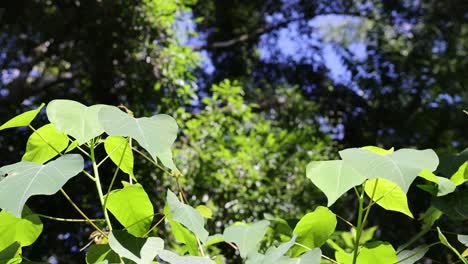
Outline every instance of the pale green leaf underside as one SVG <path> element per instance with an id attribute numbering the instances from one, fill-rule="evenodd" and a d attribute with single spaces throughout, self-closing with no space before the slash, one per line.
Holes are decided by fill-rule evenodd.
<path id="1" fill-rule="evenodd" d="M 160 258 L 170 264 L 213 264 L 217 263 L 207 257 L 186 256 L 180 256 L 174 253 L 167 250 L 163 250 L 159 255 Z"/>
<path id="2" fill-rule="evenodd" d="M 209 235 L 208 231 L 204 228 L 205 220 L 201 214 L 197 210 L 190 206 L 186 204 L 181 203 L 177 198 L 175 194 L 168 190 L 167 195 L 167 202 L 169 207 L 172 220 L 180 223 L 195 234 L 204 244 Z"/>
<path id="3" fill-rule="evenodd" d="M 147 231 L 152 223 L 154 211 L 153 210 L 153 206 L 146 192 L 140 184 L 136 184 L 132 185 L 127 185 L 122 189 L 113 190 L 109 195 L 107 200 L 106 207 L 124 227 L 127 227 L 127 231 L 131 234 L 138 237 L 144 235 Z"/>
<path id="4" fill-rule="evenodd" d="M 370 198 L 374 193 L 373 199 L 379 205 L 385 209 L 400 212 L 407 215 L 412 218 L 414 217 L 409 208 L 407 198 L 405 193 L 401 189 L 398 185 L 393 182 L 386 179 L 371 179 L 366 182 L 365 187 L 365 192 Z M 377 182 L 377 185 L 374 192 L 374 187 Z"/>
<path id="5" fill-rule="evenodd" d="M 5 166 L 0 168 L 1 175 L 7 174 L 10 175 L 0 180 L 0 207 L 19 218 L 22 210 L 28 198 L 34 195 L 50 195 L 55 193 L 70 179 L 79 173 L 83 169 L 84 163 L 83 158 L 77 154 L 68 154 L 59 158 L 44 165 L 26 161 L 21 162 Z"/>
<path id="6" fill-rule="evenodd" d="M 402 149 L 386 155 L 381 155 L 368 150 L 355 148 L 340 150 L 340 155 L 344 162 L 351 164 L 362 176 L 368 179 L 372 179 L 383 178 L 391 181 L 395 183 L 406 193 L 419 172 L 426 168 L 431 171 L 434 171 L 438 165 L 438 158 L 434 151 L 429 149 L 427 150 Z"/>
<path id="7" fill-rule="evenodd" d="M 293 233 L 298 235 L 296 241 L 296 242 L 301 244 L 309 248 L 316 248 L 322 246 L 329 238 L 335 230 L 337 224 L 336 215 L 327 208 L 326 207 L 318 206 L 314 211 L 303 216 L 297 224 L 293 231 Z M 307 250 L 303 247 L 296 245 L 291 250 L 292 256 L 298 256 Z"/>
<path id="8" fill-rule="evenodd" d="M 46 124 L 40 128 L 35 131 L 29 138 L 27 142 L 26 149 L 25 153 L 22 158 L 23 161 L 30 161 L 42 164 L 57 156 L 62 151 L 67 148 L 69 139 L 68 139 L 67 135 L 56 130 L 53 124 Z"/>
<path id="9" fill-rule="evenodd" d="M 122 171 L 128 174 L 136 181 L 133 171 L 134 165 L 134 158 L 132 150 L 127 138 L 119 136 L 109 136 L 105 139 L 104 144 L 105 150 L 107 154 L 114 163 L 119 166 Z"/>
<path id="10" fill-rule="evenodd" d="M 143 244 L 139 250 L 139 256 L 133 252 L 129 250 L 131 248 L 136 250 L 134 241 L 143 241 L 143 239 L 137 239 L 128 235 L 124 235 L 124 231 L 113 231 L 108 235 L 109 246 L 118 254 L 122 257 L 126 258 L 135 262 L 138 264 L 151 264 L 156 256 L 163 251 L 164 246 L 164 242 L 161 238 L 157 237 L 150 237 L 146 239 Z M 119 235 L 117 236 L 113 233 L 118 233 Z"/>
<path id="11" fill-rule="evenodd" d="M 269 221 L 263 220 L 250 225 L 239 224 L 235 224 L 228 227 L 224 230 L 223 234 L 225 241 L 235 243 L 239 250 L 241 257 L 245 259 L 248 256 L 257 252 L 259 244 L 265 234 L 267 229 L 269 225 Z"/>
<path id="12" fill-rule="evenodd" d="M 98 120 L 98 113 L 102 107 L 106 107 L 106 105 L 100 105 L 86 106 L 76 101 L 59 99 L 60 100 L 54 100 L 49 103 L 46 110 L 49 121 L 60 131 L 65 133 L 73 137 L 78 141 L 79 145 L 83 144 L 100 135 L 105 131 Z"/>
<path id="13" fill-rule="evenodd" d="M 411 264 L 415 263 L 425 255 L 428 250 L 428 248 L 424 248 L 424 246 L 419 246 L 411 250 L 404 250 L 398 253 L 397 255 L 399 263 L 400 264 Z"/>
<path id="14" fill-rule="evenodd" d="M 468 235 L 457 235 L 458 240 L 463 244 L 468 247 Z"/>
<path id="15" fill-rule="evenodd" d="M 443 196 L 447 194 L 452 193 L 456 188 L 456 184 L 450 179 L 443 177 L 436 176 L 435 174 L 431 172 L 427 169 L 425 169 L 420 172 L 418 176 L 419 176 L 427 180 L 437 184 L 437 196 Z"/>
<path id="16" fill-rule="evenodd" d="M 341 160 L 334 160 L 330 161 L 325 161 L 311 162 L 307 165 L 306 174 L 309 179 L 327 196 L 328 202 L 328 206 L 330 206 L 341 196 L 354 186 L 359 185 L 365 180 L 353 167 Z"/>
<path id="17" fill-rule="evenodd" d="M 43 226 L 38 216 L 33 214 L 31 210 L 27 207 L 25 207 L 22 214 L 22 218 L 17 218 L 12 214 L 5 211 L 0 211 L 0 251 L 16 241 L 19 242 L 22 247 L 31 245 L 39 236 L 42 231 Z"/>
<path id="18" fill-rule="evenodd" d="M 177 170 L 173 161 L 171 147 L 177 136 L 178 126 L 175 120 L 170 116 L 163 114 L 157 115 L 150 117 L 135 118 L 123 112 L 118 107 L 104 107 L 99 113 L 99 119 L 103 126 L 107 134 L 115 136 L 122 136 L 134 138 L 141 146 L 147 150 L 154 159 L 159 158 L 165 166 L 173 170 Z"/>
<path id="19" fill-rule="evenodd" d="M 44 106 L 46 104 L 42 103 L 38 108 L 23 113 L 9 120 L 1 126 L 0 125 L 0 130 L 17 127 L 28 126 L 37 115 Z"/>
<path id="20" fill-rule="evenodd" d="M 261 261 L 262 264 L 277 263 L 283 256 L 294 244 L 297 237 L 297 235 L 294 235 L 292 239 L 289 241 L 280 245 L 277 247 L 273 246 L 269 248 L 266 252 L 262 262 Z"/>

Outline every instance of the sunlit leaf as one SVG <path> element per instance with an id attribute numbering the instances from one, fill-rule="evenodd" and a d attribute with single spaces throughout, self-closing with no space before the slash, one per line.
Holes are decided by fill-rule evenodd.
<path id="1" fill-rule="evenodd" d="M 356 264 L 383 264 L 396 263 L 398 260 L 396 252 L 392 246 L 388 243 L 376 242 L 372 242 L 374 243 L 369 243 L 361 249 L 357 258 Z M 335 257 L 337 261 L 343 264 L 351 264 L 353 259 L 353 253 L 349 254 L 345 252 L 341 251 L 335 251 Z"/>
<path id="2" fill-rule="evenodd" d="M 387 210 L 397 211 L 407 215 L 412 218 L 414 217 L 409 208 L 407 198 L 405 193 L 401 189 L 398 185 L 386 179 L 371 179 L 366 182 L 365 187 L 365 192 L 369 197 L 373 197 L 373 200 L 378 202 L 376 203 Z"/>
<path id="3" fill-rule="evenodd" d="M 180 256 L 174 253 L 167 250 L 163 250 L 159 255 L 160 258 L 170 264 L 215 264 L 217 263 L 207 257 L 186 256 Z"/>
<path id="4" fill-rule="evenodd" d="M 126 138 L 118 136 L 109 136 L 105 139 L 104 144 L 105 150 L 107 154 L 114 163 L 119 166 L 122 171 L 128 174 L 136 181 L 133 171 L 134 165 L 134 158 L 131 146 Z"/>
<path id="5" fill-rule="evenodd" d="M 196 236 L 190 231 L 181 224 L 178 222 L 173 220 L 171 215 L 170 212 L 168 205 L 167 204 L 164 208 L 164 213 L 166 216 L 167 221 L 169 224 L 171 228 L 172 233 L 177 241 L 185 245 L 188 251 L 191 255 L 198 255 L 198 244 Z"/>
<path id="6" fill-rule="evenodd" d="M 161 238 L 155 237 L 150 237 L 146 239 L 138 238 L 135 237 L 126 232 L 122 231 L 115 230 L 110 233 L 108 238 L 109 244 L 112 250 L 122 257 L 126 258 L 135 262 L 138 264 L 151 264 L 153 260 L 157 255 L 163 251 L 164 246 L 164 242 Z"/>
<path id="7" fill-rule="evenodd" d="M 451 176 L 450 180 L 457 186 L 458 186 L 464 183 L 468 180 L 468 162 L 464 162 L 455 173 Z"/>
<path id="8" fill-rule="evenodd" d="M 33 213 L 26 205 L 23 210 L 21 218 L 17 218 L 12 214 L 5 211 L 0 211 L 0 251 L 6 247 L 15 242 L 19 242 L 22 247 L 31 245 L 39 236 L 42 232 L 43 226 L 38 216 L 33 214 Z"/>
<path id="9" fill-rule="evenodd" d="M 107 107 L 104 105 L 100 105 L 86 106 L 76 101 L 59 99 L 51 101 L 47 106 L 46 110 L 49 121 L 55 126 L 57 130 L 65 133 L 73 137 L 78 141 L 79 145 L 83 144 L 96 137 L 102 134 L 104 130 L 98 119 L 98 113 L 102 107 Z"/>
<path id="10" fill-rule="evenodd" d="M 42 103 L 38 108 L 23 113 L 7 121 L 7 122 L 0 126 L 0 130 L 11 128 L 24 126 L 28 126 L 37 115 L 44 106 L 46 104 Z"/>
<path id="11" fill-rule="evenodd" d="M 383 178 L 391 181 L 397 184 L 406 193 L 419 172 L 425 168 L 433 172 L 437 168 L 438 162 L 438 158 L 433 150 L 425 150 L 401 149 L 386 155 L 381 155 L 368 150 L 354 148 L 339 151 L 342 159 L 350 164 L 363 176 L 368 179 L 372 179 Z"/>
<path id="12" fill-rule="evenodd" d="M 259 244 L 265 234 L 267 229 L 269 225 L 269 221 L 264 220 L 257 222 L 250 225 L 242 224 L 235 224 L 228 227 L 224 230 L 223 236 L 227 242 L 231 242 L 236 244 L 239 250 L 241 257 L 245 259 L 248 256 L 258 251 Z"/>
<path id="13" fill-rule="evenodd" d="M 309 179 L 327 196 L 328 202 L 328 206 L 330 206 L 343 194 L 353 187 L 361 184 L 366 179 L 358 173 L 351 165 L 340 160 L 333 160 L 331 161 L 327 161 L 311 162 L 307 165 L 306 174 Z"/>
<path id="14" fill-rule="evenodd" d="M 22 209 L 28 198 L 34 195 L 50 195 L 55 193 L 70 179 L 78 174 L 83 169 L 84 163 L 83 158 L 78 154 L 67 154 L 59 158 L 44 165 L 26 161 L 19 162 L 14 164 L 5 166 L 0 168 L 1 175 L 8 175 L 0 181 L 0 208 L 15 215 L 16 217 L 20 217 Z"/>
<path id="15" fill-rule="evenodd" d="M 336 215 L 327 208 L 326 207 L 318 206 L 314 211 L 303 216 L 297 224 L 293 231 L 293 233 L 298 235 L 296 241 L 296 242 L 305 246 L 309 248 L 314 248 L 322 246 L 329 238 L 335 230 L 337 224 Z M 303 247 L 296 245 L 291 250 L 291 255 L 295 257 L 308 250 Z"/>
<path id="16" fill-rule="evenodd" d="M 124 188 L 111 191 L 107 200 L 106 206 L 109 210 L 124 227 L 126 227 L 128 232 L 133 235 L 138 237 L 144 235 L 149 229 L 153 219 L 153 206 L 146 192 L 140 184 L 128 185 L 130 184 L 124 184 Z"/>
<path id="17" fill-rule="evenodd" d="M 206 242 L 208 235 L 208 231 L 204 228 L 205 220 L 201 214 L 197 210 L 190 206 L 186 204 L 181 203 L 177 198 L 175 194 L 168 190 L 167 193 L 167 201 L 172 219 L 180 223 L 186 227 L 196 235 L 202 242 Z"/>
<path id="18" fill-rule="evenodd" d="M 452 246 L 448 241 L 446 237 L 444 236 L 439 227 L 437 227 L 438 235 L 441 242 L 444 245 L 448 248 L 452 250 L 464 264 L 468 264 L 468 260 L 461 255 L 457 250 L 457 249 Z"/>
<path id="19" fill-rule="evenodd" d="M 103 126 L 107 134 L 115 136 L 121 136 L 134 138 L 141 146 L 147 150 L 154 159 L 159 158 L 165 166 L 173 170 L 177 170 L 173 161 L 171 147 L 177 136 L 178 126 L 175 120 L 170 116 L 163 114 L 157 115 L 150 117 L 135 118 L 123 112 L 118 107 L 104 107 L 99 113 L 99 119 Z"/>
<path id="20" fill-rule="evenodd" d="M 320 264 L 321 262 L 321 257 L 322 253 L 319 247 L 314 249 L 310 250 L 305 253 L 298 258 L 294 258 L 284 257 L 280 258 L 275 264 Z"/>
<path id="21" fill-rule="evenodd" d="M 418 176 L 419 176 L 429 181 L 433 182 L 437 184 L 437 196 L 443 196 L 447 194 L 451 193 L 456 189 L 456 185 L 450 180 L 448 178 L 436 176 L 435 174 L 431 172 L 427 169 L 425 169 L 420 172 Z"/>
<path id="22" fill-rule="evenodd" d="M 204 218 L 211 219 L 213 214 L 212 210 L 208 207 L 203 205 L 200 205 L 195 208 Z"/>
<path id="23" fill-rule="evenodd" d="M 22 158 L 23 161 L 30 161 L 42 164 L 57 156 L 61 152 L 68 146 L 68 139 L 67 135 L 56 130 L 53 124 L 47 124 L 36 130 L 29 138 L 27 142 L 26 149 L 25 153 Z"/>

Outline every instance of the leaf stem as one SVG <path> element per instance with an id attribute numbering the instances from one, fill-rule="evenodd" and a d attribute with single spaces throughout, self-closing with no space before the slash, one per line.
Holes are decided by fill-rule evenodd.
<path id="1" fill-rule="evenodd" d="M 91 140 L 90 145 L 90 156 L 92 163 L 94 175 L 96 186 L 101 204 L 102 206 L 103 213 L 110 231 L 112 231 L 112 226 L 110 220 L 104 201 L 104 196 L 102 190 L 99 174 L 99 171 L 96 163 L 94 150 L 95 146 L 95 144 L 94 140 Z"/>
<path id="2" fill-rule="evenodd" d="M 159 168 L 164 172 L 171 176 L 173 176 L 173 174 L 163 167 L 156 162 L 151 158 L 146 155 L 146 154 L 134 147 L 132 147 L 132 149 L 154 165 Z"/>
<path id="3" fill-rule="evenodd" d="M 127 149 L 128 144 L 125 144 L 124 149 L 121 156 L 118 164 L 113 175 L 111 182 L 109 186 L 104 200 L 103 207 L 106 208 L 107 203 L 109 195 L 111 191 L 117 175 L 124 157 L 126 149 Z M 120 148 L 120 145 L 119 146 Z"/>
<path id="4" fill-rule="evenodd" d="M 160 220 L 147 231 L 142 237 L 146 237 L 161 223 L 166 217 L 166 215 L 163 215 Z"/>
<path id="5" fill-rule="evenodd" d="M 54 217 L 46 215 L 40 214 L 34 214 L 42 218 L 44 218 L 57 221 L 68 222 L 90 222 L 88 221 L 95 222 L 105 222 L 105 219 L 74 219 L 66 218 Z"/>
<path id="6" fill-rule="evenodd" d="M 353 254 L 353 259 L 352 264 L 356 264 L 358 254 L 359 246 L 359 242 L 361 235 L 363 227 L 363 220 L 362 222 L 363 214 L 364 194 L 364 187 L 365 181 L 363 184 L 361 194 L 360 192 L 358 201 L 359 205 L 358 210 L 357 229 L 356 238 L 354 245 Z"/>
<path id="7" fill-rule="evenodd" d="M 334 260 L 333 259 L 322 254 L 321 257 L 333 263 L 340 264 L 340 263 Z M 312 250 L 313 249 L 309 247 L 297 242 L 294 243 L 294 244 L 302 247 L 308 250 Z"/>

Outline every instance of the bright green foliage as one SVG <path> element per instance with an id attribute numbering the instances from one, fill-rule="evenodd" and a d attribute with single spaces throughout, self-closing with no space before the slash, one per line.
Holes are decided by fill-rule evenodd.
<path id="1" fill-rule="evenodd" d="M 425 168 L 433 171 L 437 168 L 438 162 L 438 156 L 431 150 L 424 150 L 402 149 L 386 155 L 382 155 L 366 150 L 353 148 L 340 151 L 340 155 L 343 160 L 350 163 L 352 167 L 356 169 L 361 175 L 368 179 L 384 178 L 397 184 L 406 193 L 419 172 Z"/>
<path id="2" fill-rule="evenodd" d="M 90 247 L 86 255 L 86 263 L 89 264 L 94 264 L 106 260 L 110 263 L 118 263 L 120 262 L 120 258 L 118 254 L 117 254 L 110 248 L 109 244 L 95 244 Z"/>
<path id="3" fill-rule="evenodd" d="M 243 259 L 249 258 L 253 256 L 258 253 L 259 244 L 265 234 L 267 229 L 269 225 L 269 221 L 264 220 L 257 222 L 250 225 L 242 224 L 235 224 L 230 226 L 225 229 L 223 234 L 225 241 L 235 243 L 239 250 L 240 254 Z"/>
<path id="4" fill-rule="evenodd" d="M 397 255 L 399 263 L 400 264 L 411 264 L 415 263 L 425 255 L 428 250 L 428 248 L 424 248 L 424 246 L 419 246 L 411 250 L 404 250 L 398 253 Z"/>
<path id="5" fill-rule="evenodd" d="M 57 130 L 65 133 L 73 137 L 78 141 L 79 145 L 86 143 L 90 140 L 102 134 L 104 130 L 98 119 L 98 112 L 106 105 L 100 105 L 86 106 L 78 102 L 69 100 L 64 100 L 52 100 L 47 106 L 46 110 L 49 121 L 55 126 Z"/>
<path id="6" fill-rule="evenodd" d="M 366 245 L 366 247 L 363 247 L 358 255 L 356 264 L 370 264 L 368 263 L 377 264 L 383 264 L 396 263 L 398 260 L 396 252 L 392 245 L 386 243 L 378 242 L 374 242 Z M 344 264 L 352 264 L 353 256 L 346 253 L 342 251 L 336 251 L 335 256 L 337 261 Z"/>
<path id="7" fill-rule="evenodd" d="M 309 248 L 316 248 L 321 246 L 328 240 L 335 230 L 337 224 L 336 215 L 327 208 L 326 207 L 318 206 L 314 211 L 303 216 L 297 224 L 292 233 L 299 235 L 297 237 L 296 242 L 301 244 Z M 302 252 L 308 251 L 303 247 L 295 245 L 291 250 L 292 256 L 299 256 Z"/>
<path id="8" fill-rule="evenodd" d="M 355 239 L 356 241 L 356 229 L 351 227 L 351 231 L 347 232 L 343 231 L 335 231 L 334 235 L 335 236 L 331 238 L 333 243 L 339 244 L 341 246 L 334 249 L 338 250 L 352 251 L 354 244 Z M 374 226 L 363 230 L 360 238 L 359 245 L 362 245 L 373 239 L 375 233 L 378 228 L 378 226 Z M 330 240 L 326 241 L 330 243 Z"/>
<path id="9" fill-rule="evenodd" d="M 285 243 L 284 243 L 277 247 L 273 246 L 268 249 L 264 255 L 259 254 L 257 255 L 255 260 L 253 261 L 248 261 L 245 263 L 250 263 L 254 264 L 256 263 L 261 264 L 276 263 L 281 259 L 282 259 L 284 254 L 294 245 L 296 238 L 297 235 L 293 235 L 295 236 L 289 241 Z"/>
<path id="10" fill-rule="evenodd" d="M 437 184 L 437 196 L 442 196 L 450 193 L 454 191 L 456 187 L 456 185 L 453 181 L 448 179 L 448 178 L 436 176 L 435 174 L 426 169 L 423 169 L 419 174 L 419 176 L 429 181 L 433 182 Z"/>
<path id="11" fill-rule="evenodd" d="M 38 216 L 33 214 L 31 210 L 28 207 L 24 207 L 22 215 L 20 219 L 11 214 L 5 211 L 0 211 L 0 251 L 15 242 L 19 243 L 21 247 L 28 246 L 32 244 L 39 236 L 42 231 L 43 226 Z"/>
<path id="12" fill-rule="evenodd" d="M 19 255 L 21 251 L 21 247 L 19 243 L 17 242 L 13 242 L 13 243 L 9 245 L 5 248 L 4 249 L 0 249 L 0 263 L 3 264 L 14 264 L 21 263 L 22 259 Z"/>
<path id="13" fill-rule="evenodd" d="M 172 220 L 179 222 L 191 231 L 204 243 L 208 237 L 208 231 L 204 228 L 205 220 L 201 214 L 197 210 L 190 206 L 179 201 L 176 195 L 169 190 L 168 189 L 166 201 L 169 207 Z"/>
<path id="14" fill-rule="evenodd" d="M 172 233 L 172 234 L 177 241 L 185 245 L 187 251 L 192 255 L 197 255 L 199 254 L 198 249 L 198 244 L 196 236 L 190 231 L 181 224 L 178 222 L 173 220 L 168 206 L 167 204 L 164 208 L 164 213 L 166 217 L 167 221 L 170 226 Z M 209 237 L 206 239 L 209 240 L 211 238 Z"/>
<path id="15" fill-rule="evenodd" d="M 464 183 L 468 180 L 468 161 L 467 161 L 463 163 L 455 173 L 451 176 L 450 180 L 457 186 L 458 186 Z"/>
<path id="16" fill-rule="evenodd" d="M 215 262 L 207 257 L 186 256 L 179 256 L 176 254 L 172 252 L 165 250 L 163 250 L 159 255 L 160 258 L 167 262 L 171 264 L 215 264 Z"/>
<path id="17" fill-rule="evenodd" d="M 307 165 L 306 173 L 308 178 L 328 197 L 328 206 L 331 206 L 334 202 L 351 188 L 362 183 L 366 179 L 360 174 L 349 164 L 339 160 L 335 160 L 331 161 L 324 161 L 312 162 Z"/>
<path id="18" fill-rule="evenodd" d="M 155 161 L 156 161 L 158 157 L 165 166 L 173 170 L 177 170 L 172 159 L 172 152 L 171 148 L 177 136 L 178 126 L 175 120 L 170 116 L 162 114 L 149 117 L 135 118 L 125 113 L 116 107 L 104 107 L 99 114 L 99 119 L 103 126 L 106 133 L 113 136 L 127 136 L 133 138 L 138 141 L 139 144 L 149 152 Z"/>
<path id="19" fill-rule="evenodd" d="M 130 175 L 132 179 L 136 180 L 133 172 L 134 162 L 134 158 L 132 149 L 129 142 L 126 138 L 118 136 L 109 136 L 105 139 L 104 144 L 105 150 L 107 154 L 114 163 L 124 172 Z"/>
<path id="20" fill-rule="evenodd" d="M 140 184 L 129 185 L 128 183 L 124 182 L 124 188 L 111 191 L 108 195 L 107 200 L 106 207 L 127 230 L 131 234 L 135 236 L 140 237 L 148 231 L 152 222 L 154 213 L 152 204 L 146 192 Z"/>
<path id="21" fill-rule="evenodd" d="M 441 243 L 453 251 L 464 264 L 468 264 L 468 259 L 464 258 L 448 241 L 446 237 L 444 236 L 439 227 L 437 227 L 438 234 L 439 240 L 440 238 Z"/>
<path id="22" fill-rule="evenodd" d="M 78 174 L 83 169 L 84 163 L 83 158 L 77 154 L 67 154 L 44 165 L 37 164 L 32 162 L 24 161 L 2 167 L 0 169 L 1 174 L 7 174 L 9 175 L 0 181 L 0 207 L 18 217 L 20 217 L 23 207 L 27 200 L 30 196 L 42 194 L 46 195 L 50 195 L 56 192 L 70 179 Z"/>
<path id="23" fill-rule="evenodd" d="M 46 124 L 33 133 L 29 138 L 27 142 L 26 149 L 25 153 L 22 158 L 23 161 L 30 161 L 42 164 L 48 161 L 56 156 L 65 149 L 67 148 L 69 140 L 66 134 L 63 133 L 56 130 L 53 124 Z"/>
<path id="24" fill-rule="evenodd" d="M 382 179 L 372 179 L 367 181 L 365 187 L 365 191 L 368 196 L 373 198 L 374 201 L 377 201 L 377 204 L 387 210 L 397 211 L 407 215 L 412 218 L 415 218 L 408 207 L 408 203 L 406 195 L 401 189 L 398 185 L 386 179 L 380 178 Z"/>
<path id="25" fill-rule="evenodd" d="M 200 205 L 195 208 L 204 218 L 211 219 L 213 214 L 212 210 L 208 207 L 204 205 Z"/>
<path id="26" fill-rule="evenodd" d="M 112 231 L 109 235 L 108 239 L 110 248 L 122 257 L 126 258 L 135 262 L 138 264 L 151 264 L 156 256 L 163 250 L 164 246 L 164 242 L 161 238 L 155 237 L 151 237 L 144 239 L 134 237 L 123 231 Z"/>
<path id="27" fill-rule="evenodd" d="M 46 104 L 42 103 L 38 108 L 23 113 L 11 119 L 5 123 L 1 126 L 0 125 L 0 130 L 11 128 L 24 126 L 28 126 L 37 115 L 44 106 Z"/>

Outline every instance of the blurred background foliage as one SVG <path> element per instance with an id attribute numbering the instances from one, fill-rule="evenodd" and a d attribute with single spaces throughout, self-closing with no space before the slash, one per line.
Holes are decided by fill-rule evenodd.
<path id="1" fill-rule="evenodd" d="M 138 116 L 167 113 L 175 117 L 181 129 L 175 148 L 176 161 L 186 177 L 180 181 L 193 205 L 206 204 L 215 211 L 214 219 L 209 222 L 211 231 L 218 231 L 232 221 L 252 221 L 264 218 L 264 213 L 293 221 L 325 201 L 324 197 L 305 177 L 305 166 L 309 161 L 336 158 L 337 150 L 347 147 L 370 145 L 402 147 L 433 148 L 439 153 L 458 152 L 467 147 L 466 118 L 461 109 L 468 109 L 467 51 L 468 47 L 468 6 L 463 0 L 391 1 L 315 1 L 119 0 L 114 1 L 102 0 L 20 0 L 0 10 L 0 110 L 2 122 L 14 115 L 56 98 L 74 99 L 87 104 L 102 103 L 127 106 Z M 45 221 L 45 233 L 27 253 L 30 258 L 78 264 L 84 253 L 79 251 L 92 230 L 84 225 Z M 376 210 L 373 224 L 381 227 L 375 233 L 395 242 L 408 238 L 420 228 L 417 223 L 397 214 Z M 165 188 L 175 186 L 174 179 L 167 178 L 143 159 L 138 159 L 136 174 L 161 212 Z M 18 128 L 0 134 L 1 165 L 17 162 L 20 158 L 30 131 Z M 99 216 L 99 205 L 92 187 L 83 177 L 64 186 L 90 215 Z M 45 199 L 39 196 L 31 199 L 31 208 L 39 213 L 76 218 L 75 212 L 59 196 Z M 417 216 L 429 206 L 429 195 L 414 188 L 409 202 Z M 355 218 L 355 201 L 350 194 L 332 209 L 351 221 Z M 435 261 L 447 263 L 447 255 L 428 255 Z M 103 168 L 111 173 L 112 165 L 105 162 Z M 43 117 L 35 123 L 36 128 L 46 121 Z M 448 231 L 456 226 L 447 222 Z"/>

